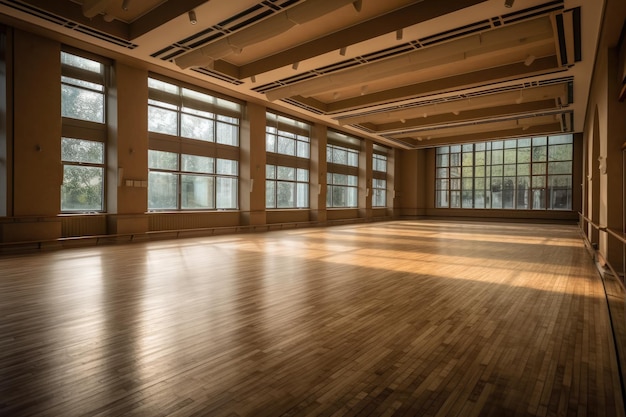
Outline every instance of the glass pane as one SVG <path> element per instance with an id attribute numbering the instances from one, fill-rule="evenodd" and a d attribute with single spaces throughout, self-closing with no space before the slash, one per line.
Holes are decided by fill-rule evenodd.
<path id="1" fill-rule="evenodd" d="M 548 173 L 551 174 L 572 174 L 572 162 L 550 162 L 548 165 Z"/>
<path id="2" fill-rule="evenodd" d="M 454 145 L 450 146 L 450 153 L 460 153 L 462 148 L 461 145 Z"/>
<path id="3" fill-rule="evenodd" d="M 266 183 L 266 208 L 276 208 L 276 200 L 275 195 L 276 185 L 276 181 L 271 180 L 267 180 Z"/>
<path id="4" fill-rule="evenodd" d="M 61 52 L 61 63 L 85 70 L 97 73 L 103 73 L 103 65 L 99 62 L 78 56 L 64 52 Z"/>
<path id="5" fill-rule="evenodd" d="M 464 190 L 462 193 L 462 208 L 473 208 L 473 192 L 470 190 Z"/>
<path id="6" fill-rule="evenodd" d="M 485 165 L 485 152 L 483 151 L 479 152 L 476 152 L 475 155 L 475 163 L 477 166 L 484 165 Z"/>
<path id="7" fill-rule="evenodd" d="M 470 190 L 470 192 L 473 188 L 474 182 L 472 178 L 463 178 L 462 183 L 462 189 L 465 190 Z"/>
<path id="8" fill-rule="evenodd" d="M 266 135 L 266 151 L 276 153 L 276 150 L 277 140 L 275 135 L 268 133 Z"/>
<path id="9" fill-rule="evenodd" d="M 449 155 L 447 154 L 438 154 L 437 157 L 436 166 L 439 167 L 445 167 L 449 166 Z"/>
<path id="10" fill-rule="evenodd" d="M 441 208 L 448 208 L 449 206 L 448 193 L 446 190 L 441 190 L 436 192 L 436 207 Z"/>
<path id="11" fill-rule="evenodd" d="M 548 153 L 549 161 L 571 161 L 573 157 L 573 146 L 570 144 L 564 144 L 562 145 L 551 145 L 548 149 Z"/>
<path id="12" fill-rule="evenodd" d="M 152 132 L 162 133 L 172 135 L 178 135 L 178 129 L 177 112 L 153 106 L 148 106 L 148 130 Z"/>
<path id="13" fill-rule="evenodd" d="M 547 145 L 547 137 L 535 137 L 533 138 L 532 139 L 532 145 L 535 146 L 543 146 Z"/>
<path id="14" fill-rule="evenodd" d="M 303 158 L 309 158 L 310 156 L 310 143 L 301 141 L 297 141 L 297 156 Z"/>
<path id="15" fill-rule="evenodd" d="M 461 168 L 459 167 L 451 167 L 450 170 L 450 178 L 460 178 L 461 176 Z"/>
<path id="16" fill-rule="evenodd" d="M 214 177 L 208 176 L 181 175 L 181 208 L 186 209 L 211 209 L 215 208 L 214 193 Z"/>
<path id="17" fill-rule="evenodd" d="M 217 143 L 229 145 L 234 146 L 238 146 L 238 126 L 233 125 L 219 122 L 217 124 L 216 141 Z"/>
<path id="18" fill-rule="evenodd" d="M 531 149 L 529 148 L 519 148 L 517 152 L 518 163 L 529 163 L 531 158 Z"/>
<path id="19" fill-rule="evenodd" d="M 295 175 L 296 173 L 296 169 L 292 167 L 277 166 L 277 179 L 282 180 L 286 180 L 295 181 L 296 177 Z"/>
<path id="20" fill-rule="evenodd" d="M 357 207 L 358 203 L 358 189 L 354 187 L 350 187 L 347 191 L 348 203 L 348 207 Z"/>
<path id="21" fill-rule="evenodd" d="M 221 209 L 236 209 L 238 205 L 238 201 L 237 196 L 238 195 L 237 178 L 223 177 L 217 177 L 217 185 L 216 208 Z"/>
<path id="22" fill-rule="evenodd" d="M 474 208 L 485 208 L 485 191 L 483 190 L 476 190 L 474 193 Z"/>
<path id="23" fill-rule="evenodd" d="M 215 162 L 214 158 L 193 155 L 181 154 L 182 171 L 194 172 L 203 173 L 215 173 Z"/>
<path id="24" fill-rule="evenodd" d="M 216 159 L 217 165 L 216 174 L 231 175 L 235 176 L 238 175 L 238 161 L 233 160 L 221 159 Z"/>
<path id="25" fill-rule="evenodd" d="M 518 164 L 517 167 L 517 175 L 520 175 L 525 176 L 530 175 L 530 164 Z"/>
<path id="26" fill-rule="evenodd" d="M 103 198 L 104 168 L 96 167 L 65 165 L 63 168 L 63 183 L 61 189 L 61 211 L 103 211 Z"/>
<path id="27" fill-rule="evenodd" d="M 532 188 L 544 188 L 546 185 L 546 177 L 544 176 L 535 176 L 533 177 L 532 178 Z"/>
<path id="28" fill-rule="evenodd" d="M 473 175 L 474 168 L 472 167 L 463 167 L 462 170 L 462 177 L 465 178 L 472 177 Z"/>
<path id="29" fill-rule="evenodd" d="M 532 209 L 544 209 L 546 208 L 545 197 L 545 190 L 543 189 L 533 189 L 532 192 L 532 196 L 533 200 L 532 205 Z"/>
<path id="30" fill-rule="evenodd" d="M 455 154 L 450 154 L 450 158 L 449 163 L 450 161 L 450 166 L 460 166 L 461 164 L 461 154 L 459 153 L 453 153 Z"/>
<path id="31" fill-rule="evenodd" d="M 460 190 L 461 188 L 461 180 L 459 179 L 452 179 L 449 181 L 450 185 L 450 189 L 453 190 Z"/>
<path id="32" fill-rule="evenodd" d="M 210 104 L 214 104 L 216 100 L 213 96 L 193 90 L 188 89 L 183 87 L 182 92 L 183 97 L 187 97 L 192 99 Z"/>
<path id="33" fill-rule="evenodd" d="M 461 192 L 459 191 L 451 191 L 450 194 L 450 208 L 460 208 L 461 206 Z"/>
<path id="34" fill-rule="evenodd" d="M 517 177 L 517 193 L 516 195 L 517 209 L 530 209 L 529 200 L 530 177 L 527 176 L 523 177 Z"/>
<path id="35" fill-rule="evenodd" d="M 179 95 L 179 87 L 173 84 L 168 83 L 152 78 L 148 78 L 148 87 L 152 89 L 158 90 L 172 94 Z"/>
<path id="36" fill-rule="evenodd" d="M 308 182 L 309 180 L 309 171 L 306 169 L 302 169 L 298 168 L 297 171 L 297 178 L 296 176 L 297 181 L 304 182 Z"/>
<path id="37" fill-rule="evenodd" d="M 297 186 L 297 207 L 300 208 L 308 208 L 309 206 L 309 185 L 305 183 L 298 183 Z"/>
<path id="38" fill-rule="evenodd" d="M 514 203 L 515 193 L 515 183 L 516 177 L 504 177 L 502 185 L 502 204 L 503 208 L 507 209 L 511 209 L 515 207 L 515 201 Z"/>
<path id="39" fill-rule="evenodd" d="M 104 164 L 104 143 L 78 139 L 66 138 L 62 138 L 61 145 L 61 157 L 62 161 L 89 163 L 100 164 Z"/>
<path id="40" fill-rule="evenodd" d="M 537 146 L 532 148 L 532 158 L 533 162 L 542 162 L 546 161 L 547 157 L 547 147 L 545 146 Z"/>
<path id="41" fill-rule="evenodd" d="M 150 172 L 148 179 L 148 207 L 150 210 L 171 209 L 177 209 L 177 197 L 178 193 L 177 184 L 177 174 L 158 172 Z"/>
<path id="42" fill-rule="evenodd" d="M 352 151 L 348 153 L 348 164 L 349 166 L 358 167 L 358 152 L 356 152 Z"/>
<path id="43" fill-rule="evenodd" d="M 348 157 L 347 152 L 346 150 L 337 148 L 336 147 L 332 149 L 332 162 L 338 164 L 347 165 L 348 161 Z"/>
<path id="44" fill-rule="evenodd" d="M 474 188 L 477 190 L 484 190 L 486 185 L 485 180 L 484 178 L 478 178 L 474 180 Z"/>
<path id="45" fill-rule="evenodd" d="M 503 175 L 503 166 L 501 165 L 495 165 L 491 167 L 491 175 L 494 176 L 499 177 Z"/>
<path id="46" fill-rule="evenodd" d="M 276 167 L 273 165 L 266 165 L 266 178 L 269 179 L 275 179 L 276 177 Z"/>
<path id="47" fill-rule="evenodd" d="M 214 140 L 214 124 L 213 120 L 182 113 L 181 116 L 181 136 L 194 139 L 213 142 Z"/>
<path id="48" fill-rule="evenodd" d="M 281 154 L 290 155 L 295 155 L 296 147 L 295 140 L 281 136 L 279 136 L 278 139 L 277 149 L 277 153 Z"/>
<path id="49" fill-rule="evenodd" d="M 491 153 L 491 163 L 495 165 L 502 164 L 504 160 L 504 155 L 502 150 L 493 150 Z"/>
<path id="50" fill-rule="evenodd" d="M 83 120 L 100 123 L 104 123 L 104 94 L 64 84 L 61 87 L 62 100 L 61 105 L 62 116 L 65 117 Z"/>
<path id="51" fill-rule="evenodd" d="M 549 144 L 552 145 L 566 144 L 570 144 L 574 141 L 571 135 L 558 135 L 556 136 L 551 136 L 549 139 Z"/>
<path id="52" fill-rule="evenodd" d="M 462 165 L 465 166 L 473 166 L 473 154 L 471 153 L 463 153 L 462 156 Z"/>
<path id="53" fill-rule="evenodd" d="M 515 165 L 504 165 L 503 175 L 506 176 L 515 176 L 516 174 L 516 170 L 517 166 Z"/>
<path id="54" fill-rule="evenodd" d="M 531 139 L 529 138 L 525 138 L 527 139 L 518 139 L 517 144 L 518 148 L 526 147 L 530 147 L 531 145 Z"/>
<path id="55" fill-rule="evenodd" d="M 174 170 L 178 170 L 178 154 L 176 153 L 160 151 L 152 150 L 148 150 L 148 159 L 149 157 L 148 166 L 149 168 L 158 169 Z"/>
<path id="56" fill-rule="evenodd" d="M 447 190 L 449 185 L 449 181 L 446 179 L 437 179 L 436 182 L 436 189 L 439 190 Z"/>
<path id="57" fill-rule="evenodd" d="M 546 173 L 546 164 L 544 163 L 536 163 L 532 164 L 532 174 L 535 175 L 545 175 Z"/>
<path id="58" fill-rule="evenodd" d="M 502 208 L 502 178 L 492 178 L 491 185 L 491 208 Z"/>
<path id="59" fill-rule="evenodd" d="M 550 189 L 549 209 L 560 210 L 571 210 L 572 201 L 571 200 L 571 190 L 567 188 L 562 189 Z"/>
<path id="60" fill-rule="evenodd" d="M 358 176 L 348 175 L 348 185 L 355 186 L 359 185 L 358 184 Z"/>
<path id="61" fill-rule="evenodd" d="M 504 152 L 504 163 L 507 164 L 514 164 L 517 162 L 516 159 L 517 150 L 515 149 L 506 149 Z"/>
<path id="62" fill-rule="evenodd" d="M 477 177 L 484 177 L 485 175 L 485 166 L 476 166 L 474 170 L 474 176 Z"/>
<path id="63" fill-rule="evenodd" d="M 449 173 L 447 168 L 438 168 L 436 171 L 436 178 L 448 178 Z"/>
<path id="64" fill-rule="evenodd" d="M 295 183 L 289 182 L 285 182 L 277 181 L 277 208 L 295 208 Z"/>

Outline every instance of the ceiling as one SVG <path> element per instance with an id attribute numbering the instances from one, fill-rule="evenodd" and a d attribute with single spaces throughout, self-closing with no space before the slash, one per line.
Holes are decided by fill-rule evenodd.
<path id="1" fill-rule="evenodd" d="M 0 0 L 0 22 L 28 28 L 33 25 L 67 39 L 77 39 L 154 66 L 189 75 L 212 88 L 270 106 L 310 120 L 319 120 L 337 128 L 394 147 L 413 149 L 461 142 L 582 131 L 604 2 L 600 0 L 412 0 L 210 0 Z"/>

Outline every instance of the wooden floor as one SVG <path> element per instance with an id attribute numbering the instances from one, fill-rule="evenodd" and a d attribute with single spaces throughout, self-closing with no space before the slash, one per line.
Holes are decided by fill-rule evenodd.
<path id="1" fill-rule="evenodd" d="M 625 416 L 602 284 L 574 226 L 414 221 L 371 224 L 119 245 L 0 257 L 0 416 L 9 416 L 455 416 Z"/>

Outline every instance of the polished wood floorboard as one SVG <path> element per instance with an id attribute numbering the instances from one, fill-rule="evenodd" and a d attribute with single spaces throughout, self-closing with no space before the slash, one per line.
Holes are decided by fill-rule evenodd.
<path id="1" fill-rule="evenodd" d="M 602 284 L 575 226 L 419 221 L 400 221 L 357 225 L 95 247 L 0 257 L 0 416 L 463 416 L 625 416 Z"/>

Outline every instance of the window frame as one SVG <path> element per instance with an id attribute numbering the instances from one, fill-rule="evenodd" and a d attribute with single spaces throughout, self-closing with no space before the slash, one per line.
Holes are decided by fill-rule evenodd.
<path id="1" fill-rule="evenodd" d="M 101 163 L 65 160 L 61 153 L 62 177 L 62 183 L 60 187 L 61 198 L 60 203 L 60 213 L 67 214 L 102 213 L 107 211 L 106 197 L 107 193 L 107 120 L 109 85 L 109 79 L 111 63 L 108 59 L 86 52 L 63 46 L 59 55 L 61 68 L 60 88 L 66 85 L 87 90 L 91 92 L 96 92 L 102 96 L 102 121 L 96 121 L 71 117 L 63 115 L 63 105 L 64 95 L 61 93 L 61 109 L 62 132 L 60 140 L 62 145 L 65 138 L 101 143 L 103 148 L 103 157 Z M 100 208 L 87 208 L 71 209 L 64 206 L 64 191 L 66 176 L 66 169 L 70 166 L 93 168 L 99 168 L 101 172 Z M 101 71 L 98 73 L 80 68 L 63 62 L 64 54 L 95 62 L 101 65 Z M 102 87 L 101 91 L 78 86 L 65 82 L 63 77 L 91 83 L 99 83 Z"/>
<path id="2" fill-rule="evenodd" d="M 358 208 L 359 200 L 359 162 L 361 141 L 355 138 L 345 137 L 345 135 L 329 133 L 330 135 L 326 148 L 327 172 L 326 180 L 327 186 L 326 207 L 330 209 L 351 209 Z M 347 203 L 350 199 L 354 199 L 354 205 L 345 204 L 341 205 L 335 201 L 335 190 L 338 190 L 337 195 L 345 194 Z M 337 181 L 341 175 L 346 176 L 345 185 Z M 343 159 L 337 156 L 345 154 L 345 164 Z M 339 139 L 334 137 L 339 135 Z"/>
<path id="3" fill-rule="evenodd" d="M 151 171 L 176 174 L 176 208 L 159 208 L 150 206 L 150 199 L 147 203 L 149 212 L 178 211 L 212 211 L 239 210 L 240 198 L 240 148 L 241 122 L 243 111 L 243 103 L 202 88 L 156 74 L 150 73 L 147 80 L 148 85 L 154 80 L 163 84 L 163 88 L 171 88 L 171 91 L 149 88 L 148 107 L 148 123 L 150 127 L 150 106 L 176 112 L 176 135 L 148 129 L 149 151 L 177 153 L 178 169 L 174 171 L 165 169 L 149 168 L 149 178 Z M 183 176 L 213 177 L 214 208 L 183 208 Z M 212 140 L 196 138 L 182 135 L 182 117 L 194 113 L 184 110 L 189 108 L 206 113 L 199 116 L 212 121 Z M 181 161 L 184 155 L 214 158 L 215 173 L 188 172 L 182 169 Z M 230 195 L 236 199 L 233 205 L 222 206 L 218 191 L 218 179 L 235 180 L 235 190 Z M 217 159 L 221 160 L 234 161 L 237 165 L 237 175 L 217 174 Z M 235 132 L 235 140 L 220 141 L 219 125 L 230 126 Z M 160 105 L 150 101 L 160 99 Z M 149 181 L 148 198 L 150 198 L 150 181 Z M 210 118 L 204 116 L 211 112 Z M 203 102 L 198 97 L 208 100 Z"/>
<path id="4" fill-rule="evenodd" d="M 265 147 L 266 154 L 265 195 L 265 209 L 270 210 L 302 210 L 310 209 L 310 166 L 311 144 L 311 124 L 271 111 L 266 111 Z M 284 206 L 279 204 L 279 190 L 281 185 L 293 185 L 292 205 Z M 282 137 L 286 141 L 293 141 L 294 153 L 282 152 L 278 144 Z M 294 179 L 277 178 L 279 168 L 294 169 Z M 298 175 L 298 171 L 306 171 L 306 180 L 300 180 Z M 274 176 L 267 175 L 273 166 Z M 300 154 L 299 149 L 306 149 L 306 153 Z M 305 206 L 299 203 L 305 199 Z"/>
<path id="5" fill-rule="evenodd" d="M 574 135 L 568 134 L 507 139 L 476 143 L 451 145 L 438 147 L 435 151 L 435 208 L 552 211 L 571 211 L 573 204 Z M 551 152 L 559 146 L 564 148 L 567 158 L 550 159 Z M 570 185 L 554 187 L 550 185 L 552 180 L 568 183 Z M 563 201 L 563 191 L 565 191 L 565 202 L 558 208 L 555 201 Z M 556 168 L 567 171 L 554 172 Z"/>

